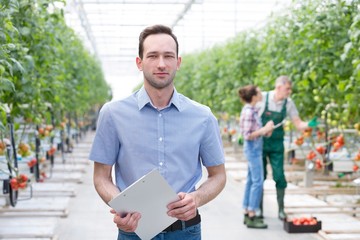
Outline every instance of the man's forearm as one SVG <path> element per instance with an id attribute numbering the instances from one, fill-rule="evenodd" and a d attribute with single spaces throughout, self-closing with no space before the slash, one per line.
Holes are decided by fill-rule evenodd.
<path id="1" fill-rule="evenodd" d="M 206 204 L 212 200 L 222 191 L 225 186 L 226 180 L 226 176 L 224 164 L 219 166 L 213 167 L 208 167 L 208 175 L 209 173 L 207 180 L 202 184 L 200 186 L 193 194 L 195 194 L 195 196 L 197 207 L 200 207 Z"/>
<path id="2" fill-rule="evenodd" d="M 106 204 L 116 196 L 120 193 L 119 189 L 110 181 L 104 179 L 102 180 L 94 178 L 94 185 L 97 192 L 102 199 Z"/>
<path id="3" fill-rule="evenodd" d="M 96 191 L 106 204 L 116 196 L 120 192 L 117 186 L 113 183 L 112 178 L 112 166 L 110 166 L 95 162 L 94 165 L 94 171 L 93 180 Z"/>
<path id="4" fill-rule="evenodd" d="M 307 122 L 303 122 L 299 117 L 294 117 L 292 120 L 293 123 L 298 131 L 302 131 L 306 129 L 307 127 L 308 129 L 308 124 Z"/>

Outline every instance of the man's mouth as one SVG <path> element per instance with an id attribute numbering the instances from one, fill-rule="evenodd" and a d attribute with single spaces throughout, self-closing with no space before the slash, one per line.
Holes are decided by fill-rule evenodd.
<path id="1" fill-rule="evenodd" d="M 168 73 L 162 72 L 158 73 L 155 73 L 156 76 L 163 77 L 168 75 Z"/>

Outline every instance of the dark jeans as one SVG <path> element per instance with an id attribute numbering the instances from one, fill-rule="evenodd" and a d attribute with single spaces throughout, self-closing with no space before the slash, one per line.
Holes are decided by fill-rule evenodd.
<path id="1" fill-rule="evenodd" d="M 155 236 L 152 240 L 201 240 L 201 223 L 194 225 L 186 228 L 182 230 L 179 230 L 171 232 L 162 232 Z M 142 240 L 133 232 L 125 232 L 121 230 L 119 230 L 118 239 L 116 240 Z"/>

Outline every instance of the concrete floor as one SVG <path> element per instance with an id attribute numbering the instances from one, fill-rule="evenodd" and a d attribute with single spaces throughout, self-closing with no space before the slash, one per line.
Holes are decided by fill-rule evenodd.
<path id="1" fill-rule="evenodd" d="M 265 220 L 269 227 L 265 230 L 249 229 L 243 225 L 243 211 L 241 207 L 244 186 L 242 182 L 236 181 L 228 174 L 228 180 L 225 188 L 221 194 L 213 201 L 199 209 L 202 216 L 202 238 L 206 240 L 217 240 L 222 239 L 227 240 L 244 239 L 261 240 L 265 239 L 269 240 L 288 239 L 300 240 L 305 239 L 309 240 L 314 239 L 319 239 L 317 234 L 289 234 L 283 230 L 283 223 L 277 218 L 275 196 L 273 195 L 265 196 Z M 68 217 L 59 219 L 55 232 L 59 240 L 78 240 L 82 239 L 93 240 L 117 239 L 117 230 L 115 225 L 112 221 L 112 214 L 109 213 L 109 208 L 100 198 L 97 194 L 93 186 L 92 181 L 93 163 L 84 166 L 83 183 L 77 185 L 76 192 L 77 196 L 71 199 L 68 207 L 69 213 Z M 86 152 L 86 147 L 80 150 Z"/>
<path id="2" fill-rule="evenodd" d="M 33 183 L 34 195 L 30 200 L 19 201 L 15 208 L 3 206 L 5 198 L 0 198 L 1 213 L 0 218 L 0 239 L 7 240 L 13 239 L 22 240 L 104 240 L 117 239 L 117 229 L 112 220 L 112 216 L 109 212 L 110 208 L 102 201 L 96 192 L 92 183 L 93 163 L 87 160 L 94 133 L 90 133 L 75 146 L 73 153 L 65 155 L 66 162 L 63 162 L 61 156 L 57 156 L 52 176 L 43 183 Z M 202 238 L 206 240 L 235 240 L 240 239 L 265 240 L 303 240 L 324 239 L 329 240 L 360 239 L 360 219 L 352 216 L 342 209 L 326 209 L 330 204 L 326 199 L 320 199 L 306 193 L 303 187 L 289 183 L 285 201 L 288 212 L 304 214 L 315 216 L 322 221 L 322 231 L 314 234 L 302 233 L 290 234 L 284 231 L 283 224 L 277 217 L 277 207 L 273 181 L 268 179 L 265 182 L 264 208 L 265 220 L 268 225 L 268 230 L 249 229 L 243 225 L 243 211 L 241 206 L 247 169 L 247 164 L 242 155 L 240 149 L 226 147 L 226 169 L 228 180 L 225 188 L 217 198 L 199 209 L 202 219 Z M 288 169 L 286 174 L 304 176 L 304 170 Z M 22 191 L 21 198 L 27 195 L 26 191 Z M 347 195 L 340 195 L 336 197 L 343 199 Z M 316 191 L 320 186 L 315 186 L 311 189 Z"/>

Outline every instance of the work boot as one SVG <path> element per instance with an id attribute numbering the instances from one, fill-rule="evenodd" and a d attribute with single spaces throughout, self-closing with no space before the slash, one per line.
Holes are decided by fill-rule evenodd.
<path id="1" fill-rule="evenodd" d="M 243 224 L 247 225 L 246 224 L 249 219 L 249 215 L 248 214 L 244 214 L 244 217 Z"/>
<path id="2" fill-rule="evenodd" d="M 244 217 L 243 224 L 247 225 L 246 224 L 247 222 L 250 218 L 248 214 L 244 214 Z M 252 217 L 258 220 L 264 219 L 262 218 L 264 217 L 257 216 Z"/>
<path id="3" fill-rule="evenodd" d="M 254 217 L 248 217 L 246 224 L 248 228 L 262 229 L 266 229 L 268 227 L 267 224 L 264 223 L 261 219 Z"/>
<path id="4" fill-rule="evenodd" d="M 285 189 L 276 188 L 277 197 L 278 207 L 278 216 L 280 220 L 284 220 L 287 216 L 287 215 L 284 211 L 284 203 Z"/>

